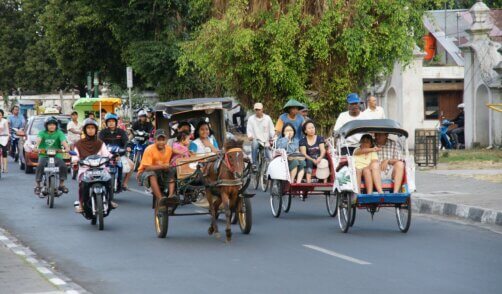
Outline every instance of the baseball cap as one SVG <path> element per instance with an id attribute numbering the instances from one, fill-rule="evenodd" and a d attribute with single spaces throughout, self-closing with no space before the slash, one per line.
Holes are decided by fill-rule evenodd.
<path id="1" fill-rule="evenodd" d="M 360 99 L 357 93 L 350 93 L 347 97 L 347 103 L 351 104 L 354 103 L 360 103 Z"/>
<path id="2" fill-rule="evenodd" d="M 157 129 L 155 133 L 155 139 L 159 139 L 157 138 L 162 137 L 167 138 L 167 136 L 164 130 L 162 129 Z"/>
<path id="3" fill-rule="evenodd" d="M 263 108 L 263 104 L 261 103 L 256 103 L 255 102 L 254 107 L 253 109 L 257 110 L 256 109 L 262 110 Z"/>

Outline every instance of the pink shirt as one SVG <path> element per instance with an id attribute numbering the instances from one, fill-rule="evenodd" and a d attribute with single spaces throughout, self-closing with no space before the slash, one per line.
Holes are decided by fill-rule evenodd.
<path id="1" fill-rule="evenodd" d="M 182 144 L 178 142 L 174 142 L 172 147 L 174 152 L 174 150 L 183 154 L 177 154 L 173 152 L 173 155 L 171 159 L 171 166 L 175 166 L 176 165 L 176 161 L 178 158 L 182 158 L 189 157 L 190 155 L 190 153 L 188 147 L 183 145 Z"/>
<path id="2" fill-rule="evenodd" d="M 107 145 L 103 143 L 101 147 L 101 148 L 96 155 L 98 155 L 104 157 L 111 157 L 112 155 L 108 150 L 106 146 Z M 79 166 L 78 175 L 78 179 L 80 179 L 81 175 L 90 168 L 86 166 Z M 79 154 L 78 148 L 74 148 L 74 151 L 78 154 L 74 156 L 73 155 L 71 161 L 74 163 L 78 162 L 80 157 Z"/>

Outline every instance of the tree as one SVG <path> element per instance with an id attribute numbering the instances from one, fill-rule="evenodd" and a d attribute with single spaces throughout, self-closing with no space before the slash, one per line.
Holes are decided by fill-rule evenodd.
<path id="1" fill-rule="evenodd" d="M 318 123 L 325 128 L 331 127 L 334 116 L 343 108 L 345 96 L 350 92 L 359 91 L 379 74 L 391 71 L 396 61 L 408 62 L 412 56 L 413 49 L 422 32 L 422 17 L 426 1 L 398 1 L 392 0 L 370 1 L 363 0 L 341 1 L 307 0 L 298 1 L 290 0 L 273 1 L 257 0 L 236 0 L 232 1 L 215 1 L 215 17 L 204 24 L 196 34 L 193 41 L 187 41 L 183 46 L 184 51 L 180 59 L 181 71 L 193 64 L 206 76 L 218 82 L 220 86 L 236 95 L 242 103 L 249 107 L 256 101 L 262 101 L 274 115 L 278 115 L 282 106 L 289 97 L 294 97 L 308 104 Z M 314 95 L 306 97 L 306 90 Z"/>

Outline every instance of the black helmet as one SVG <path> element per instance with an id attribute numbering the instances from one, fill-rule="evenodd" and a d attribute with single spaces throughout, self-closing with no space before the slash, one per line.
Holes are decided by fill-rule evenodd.
<path id="1" fill-rule="evenodd" d="M 56 131 L 58 127 L 58 120 L 57 118 L 53 116 L 50 116 L 46 118 L 44 124 L 44 126 L 47 132 L 48 128 L 48 125 L 51 124 L 55 124 L 56 126 Z"/>
<path id="2" fill-rule="evenodd" d="M 86 131 L 86 127 L 89 125 L 91 125 L 95 126 L 96 130 L 96 134 L 99 128 L 99 125 L 97 121 L 96 121 L 92 119 L 88 118 L 83 121 L 83 127 L 82 129 L 85 135 L 87 135 Z"/>

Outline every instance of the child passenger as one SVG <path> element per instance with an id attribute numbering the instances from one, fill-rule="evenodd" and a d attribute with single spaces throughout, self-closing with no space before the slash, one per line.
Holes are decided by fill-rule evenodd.
<path id="1" fill-rule="evenodd" d="M 380 151 L 380 147 L 375 147 L 374 141 L 371 135 L 366 134 L 361 137 L 360 146 L 354 150 L 355 165 L 356 169 L 358 184 L 360 188 L 362 180 L 363 175 L 364 177 L 367 194 L 373 194 L 373 187 L 375 186 L 378 193 L 383 194 L 381 179 L 380 169 L 378 161 L 378 157 L 377 152 Z"/>
<path id="2" fill-rule="evenodd" d="M 189 146 L 191 142 L 190 138 L 190 134 L 186 132 L 179 132 L 177 135 L 177 139 L 173 144 L 172 149 L 173 147 L 173 155 L 171 161 L 171 166 L 175 166 L 176 164 L 176 160 L 179 158 L 186 158 L 190 157 Z"/>

